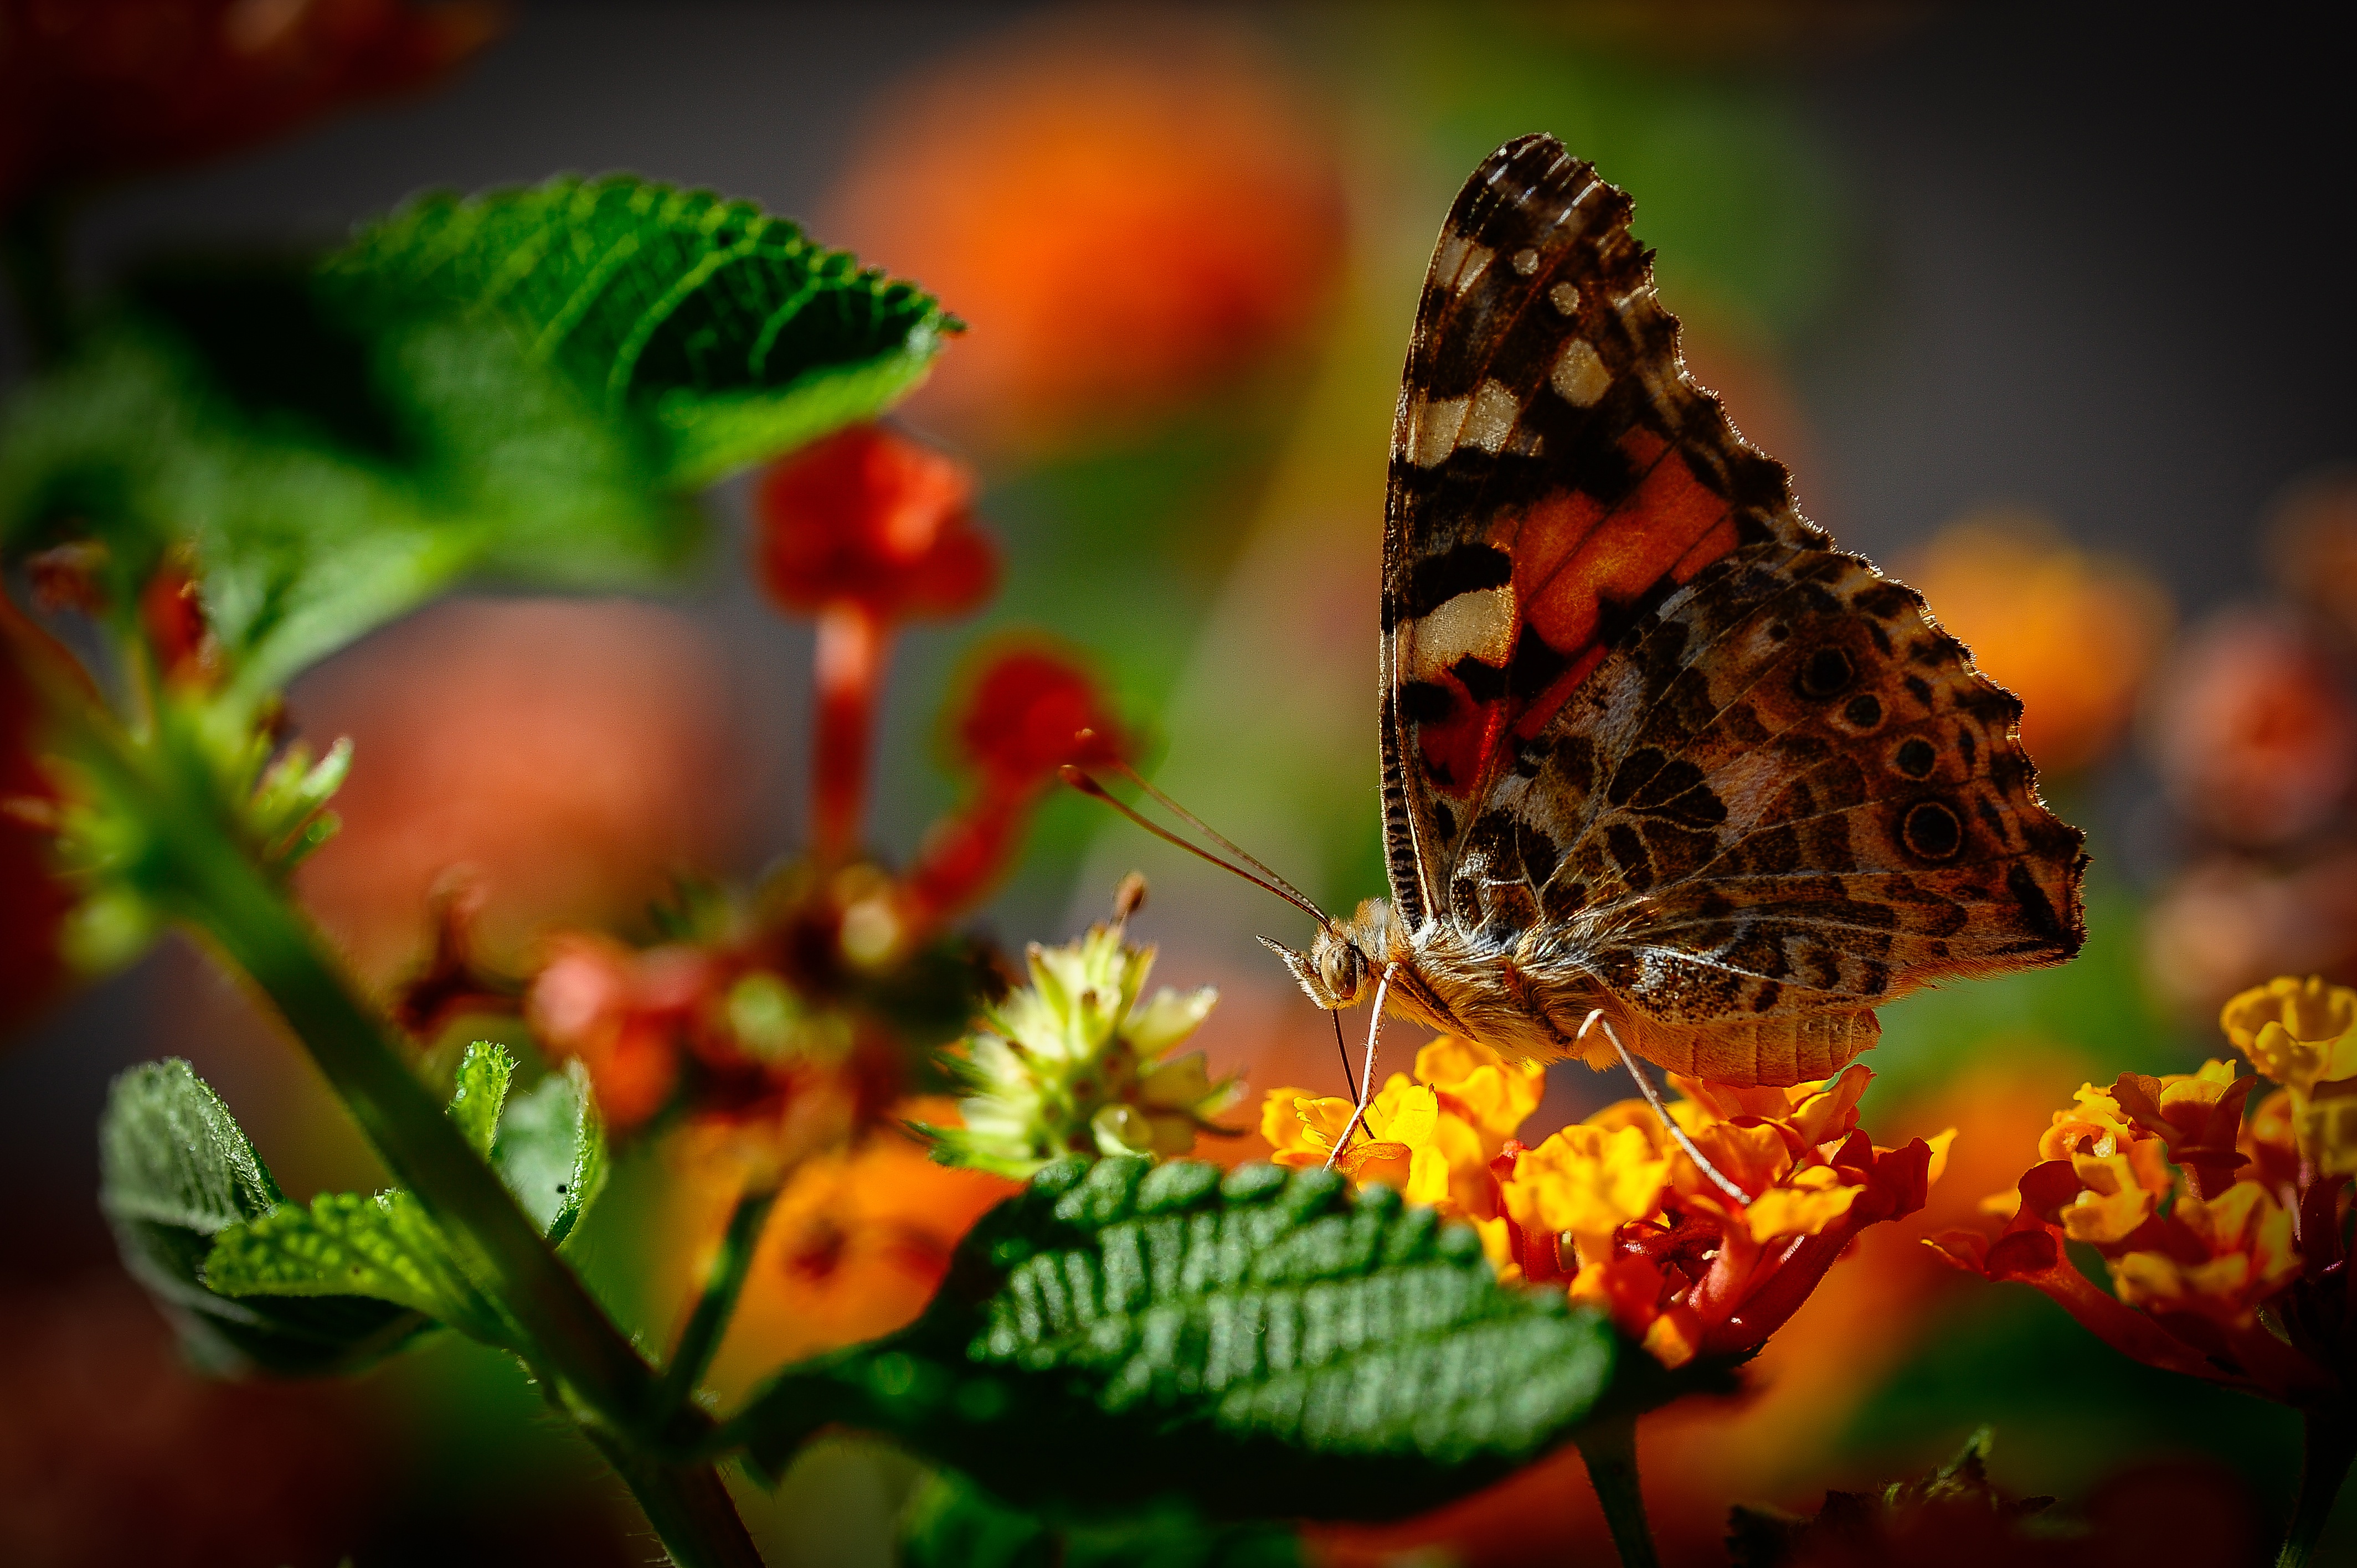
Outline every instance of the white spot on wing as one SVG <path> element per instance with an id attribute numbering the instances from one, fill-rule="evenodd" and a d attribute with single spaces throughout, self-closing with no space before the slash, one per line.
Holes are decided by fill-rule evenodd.
<path id="1" fill-rule="evenodd" d="M 1564 347 L 1551 371 L 1551 383 L 1557 392 L 1578 408 L 1592 407 L 1607 392 L 1612 376 L 1592 346 L 1584 339 L 1574 338 Z"/>
<path id="2" fill-rule="evenodd" d="M 1467 656 L 1503 668 L 1511 654 L 1515 627 L 1515 596 L 1511 585 L 1460 593 L 1414 624 L 1410 654 L 1411 675 L 1418 679 L 1431 679 Z"/>
<path id="3" fill-rule="evenodd" d="M 1458 447 L 1473 446 L 1495 456 L 1502 449 L 1520 415 L 1522 404 L 1501 383 L 1492 380 L 1483 381 L 1474 395 L 1456 441 Z"/>
<path id="4" fill-rule="evenodd" d="M 1567 317 L 1576 313 L 1579 299 L 1579 294 L 1576 285 L 1568 281 L 1555 283 L 1548 291 L 1548 297 L 1558 312 Z"/>
<path id="5" fill-rule="evenodd" d="M 1527 277 L 1534 273 L 1539 263 L 1539 255 L 1534 248 L 1525 247 L 1515 253 L 1512 259 L 1512 265 L 1515 273 Z"/>
<path id="6" fill-rule="evenodd" d="M 1443 462 L 1458 444 L 1458 433 L 1465 422 L 1469 399 L 1437 400 L 1417 399 L 1411 404 L 1408 420 L 1407 454 L 1418 467 L 1432 467 Z"/>

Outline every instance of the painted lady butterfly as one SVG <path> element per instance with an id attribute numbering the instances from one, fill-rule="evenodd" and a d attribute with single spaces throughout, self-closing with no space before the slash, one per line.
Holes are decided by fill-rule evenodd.
<path id="1" fill-rule="evenodd" d="M 2019 702 L 1985 679 L 1913 592 L 1832 542 L 1794 508 L 1784 467 L 1744 442 L 1714 396 L 1688 379 L 1645 252 L 1628 232 L 1631 201 L 1549 136 L 1505 145 L 1477 168 L 1450 211 L 1422 294 L 1393 433 L 1382 609 L 1382 780 L 1391 895 L 1324 927 L 1308 954 L 1277 949 L 1320 1007 L 1350 1005 L 1375 981 L 1378 1004 L 1522 1058 L 1616 1059 L 1591 1020 L 1663 1068 L 1733 1084 L 1786 1085 L 1834 1073 L 1878 1037 L 1875 1007 L 1930 983 L 2063 961 L 2080 949 L 2083 834 L 2047 811 L 2016 733 Z"/>

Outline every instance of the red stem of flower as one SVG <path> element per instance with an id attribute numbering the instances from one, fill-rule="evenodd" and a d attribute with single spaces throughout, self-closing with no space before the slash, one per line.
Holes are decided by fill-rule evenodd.
<path id="1" fill-rule="evenodd" d="M 813 843 L 817 859 L 826 863 L 842 861 L 856 852 L 867 791 L 875 711 L 890 650 L 889 631 L 870 608 L 851 601 L 837 601 L 823 607 L 818 616 L 814 671 L 817 703 L 813 774 Z"/>

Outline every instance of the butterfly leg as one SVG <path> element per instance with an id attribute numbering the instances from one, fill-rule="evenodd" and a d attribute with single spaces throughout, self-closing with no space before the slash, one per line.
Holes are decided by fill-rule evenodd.
<path id="1" fill-rule="evenodd" d="M 1379 979 L 1372 1001 L 1372 1015 L 1353 1115 L 1336 1142 L 1325 1166 L 1330 1169 L 1362 1121 L 1373 1093 L 1374 1083 L 1373 1069 L 1388 987 L 1396 966 L 1386 962 Z"/>
<path id="2" fill-rule="evenodd" d="M 1747 1205 L 1753 1201 L 1752 1196 L 1717 1168 L 1675 1121 L 1659 1093 L 1620 1038 L 1601 1008 L 1590 1011 L 1575 1038 L 1584 1038 L 1590 1028 L 1600 1026 L 1643 1096 L 1669 1134 L 1705 1176 L 1727 1196 Z"/>

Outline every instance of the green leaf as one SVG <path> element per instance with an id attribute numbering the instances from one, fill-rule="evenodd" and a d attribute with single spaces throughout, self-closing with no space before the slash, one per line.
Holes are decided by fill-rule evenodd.
<path id="1" fill-rule="evenodd" d="M 1037 1517 L 1010 1508 L 952 1472 L 931 1477 L 909 1504 L 900 1541 L 902 1568 L 1298 1568 L 1305 1559 L 1297 1535 L 1291 1528 L 1264 1524 L 1214 1524 L 1180 1504 L 1169 1503 L 1123 1519 L 1057 1528 Z"/>
<path id="2" fill-rule="evenodd" d="M 0 557 L 10 562 L 62 539 L 93 537 L 107 544 L 110 600 L 126 607 L 169 549 L 194 553 L 210 628 L 230 657 L 233 693 L 252 703 L 310 662 L 473 573 L 517 576 L 569 586 L 631 582 L 678 564 L 701 531 L 682 493 L 886 408 L 915 385 L 953 324 L 930 297 L 803 239 L 791 224 L 709 195 L 619 177 L 412 203 L 320 264 L 275 260 L 178 262 L 141 272 L 69 361 L 15 397 L 0 427 Z"/>
<path id="3" fill-rule="evenodd" d="M 810 1434 L 833 1422 L 876 1430 L 970 1476 L 1009 1502 L 1059 1515 L 1124 1510 L 1175 1497 L 1211 1517 L 1393 1517 L 1420 1511 L 1491 1482 L 1567 1438 L 1604 1399 L 1644 1398 L 1660 1373 L 1640 1352 L 1624 1367 L 1608 1323 L 1554 1292 L 1501 1287 L 1469 1228 L 1447 1224 L 1379 1187 L 1352 1198 L 1331 1173 L 1146 1161 L 1129 1157 L 1055 1163 L 975 1226 L 928 1312 L 903 1334 L 781 1373 L 728 1429 L 771 1474 Z"/>
<path id="4" fill-rule="evenodd" d="M 447 1112 L 468 1141 L 487 1158 L 490 1157 L 504 1103 L 516 1062 L 499 1043 L 479 1039 L 468 1046 L 456 1072 L 453 1091 Z"/>
<path id="5" fill-rule="evenodd" d="M 194 1360 L 222 1373 L 251 1366 L 283 1375 L 315 1375 L 355 1369 L 396 1348 L 430 1325 L 417 1314 L 382 1301 L 327 1294 L 302 1300 L 234 1300 L 207 1289 L 200 1269 L 218 1234 L 282 1205 L 283 1195 L 225 1106 L 183 1060 L 169 1060 L 136 1067 L 115 1079 L 101 1125 L 102 1205 L 114 1230 L 124 1262 L 171 1316 Z"/>
<path id="6" fill-rule="evenodd" d="M 328 276 L 364 294 L 444 305 L 505 321 L 537 362 L 553 365 L 609 417 L 636 413 L 650 431 L 664 483 L 689 488 L 885 409 L 914 386 L 955 324 L 931 296 L 806 239 L 794 224 L 762 213 L 756 205 L 625 177 L 567 178 L 468 198 L 442 193 L 419 199 L 364 232 L 329 264 Z"/>
<path id="7" fill-rule="evenodd" d="M 272 1189 L 273 1202 L 220 1230 L 203 1263 L 203 1282 L 222 1297 L 363 1296 L 398 1305 L 493 1345 L 515 1348 L 515 1334 L 497 1305 L 472 1283 L 436 1223 L 411 1194 L 395 1188 L 374 1196 L 321 1193 L 307 1208 L 286 1203 Z M 457 1069 L 448 1114 L 472 1145 L 485 1155 L 530 1217 L 556 1242 L 565 1240 L 602 1180 L 605 1145 L 585 1072 L 576 1062 L 510 1101 L 507 1091 L 517 1063 L 498 1043 L 478 1040 L 468 1048 Z"/>
<path id="8" fill-rule="evenodd" d="M 554 1244 L 565 1242 L 602 1185 L 606 1172 L 605 1140 L 586 1068 L 576 1058 L 510 1103 L 492 1148 L 493 1165 L 511 1192 Z"/>
<path id="9" fill-rule="evenodd" d="M 204 1265 L 204 1280 L 214 1292 L 230 1296 L 361 1295 L 394 1303 L 495 1345 L 512 1344 L 512 1336 L 497 1311 L 468 1280 L 439 1229 L 412 1195 L 397 1189 L 369 1197 L 346 1193 L 319 1194 L 307 1208 L 288 1204 L 225 1230 L 218 1236 Z"/>

